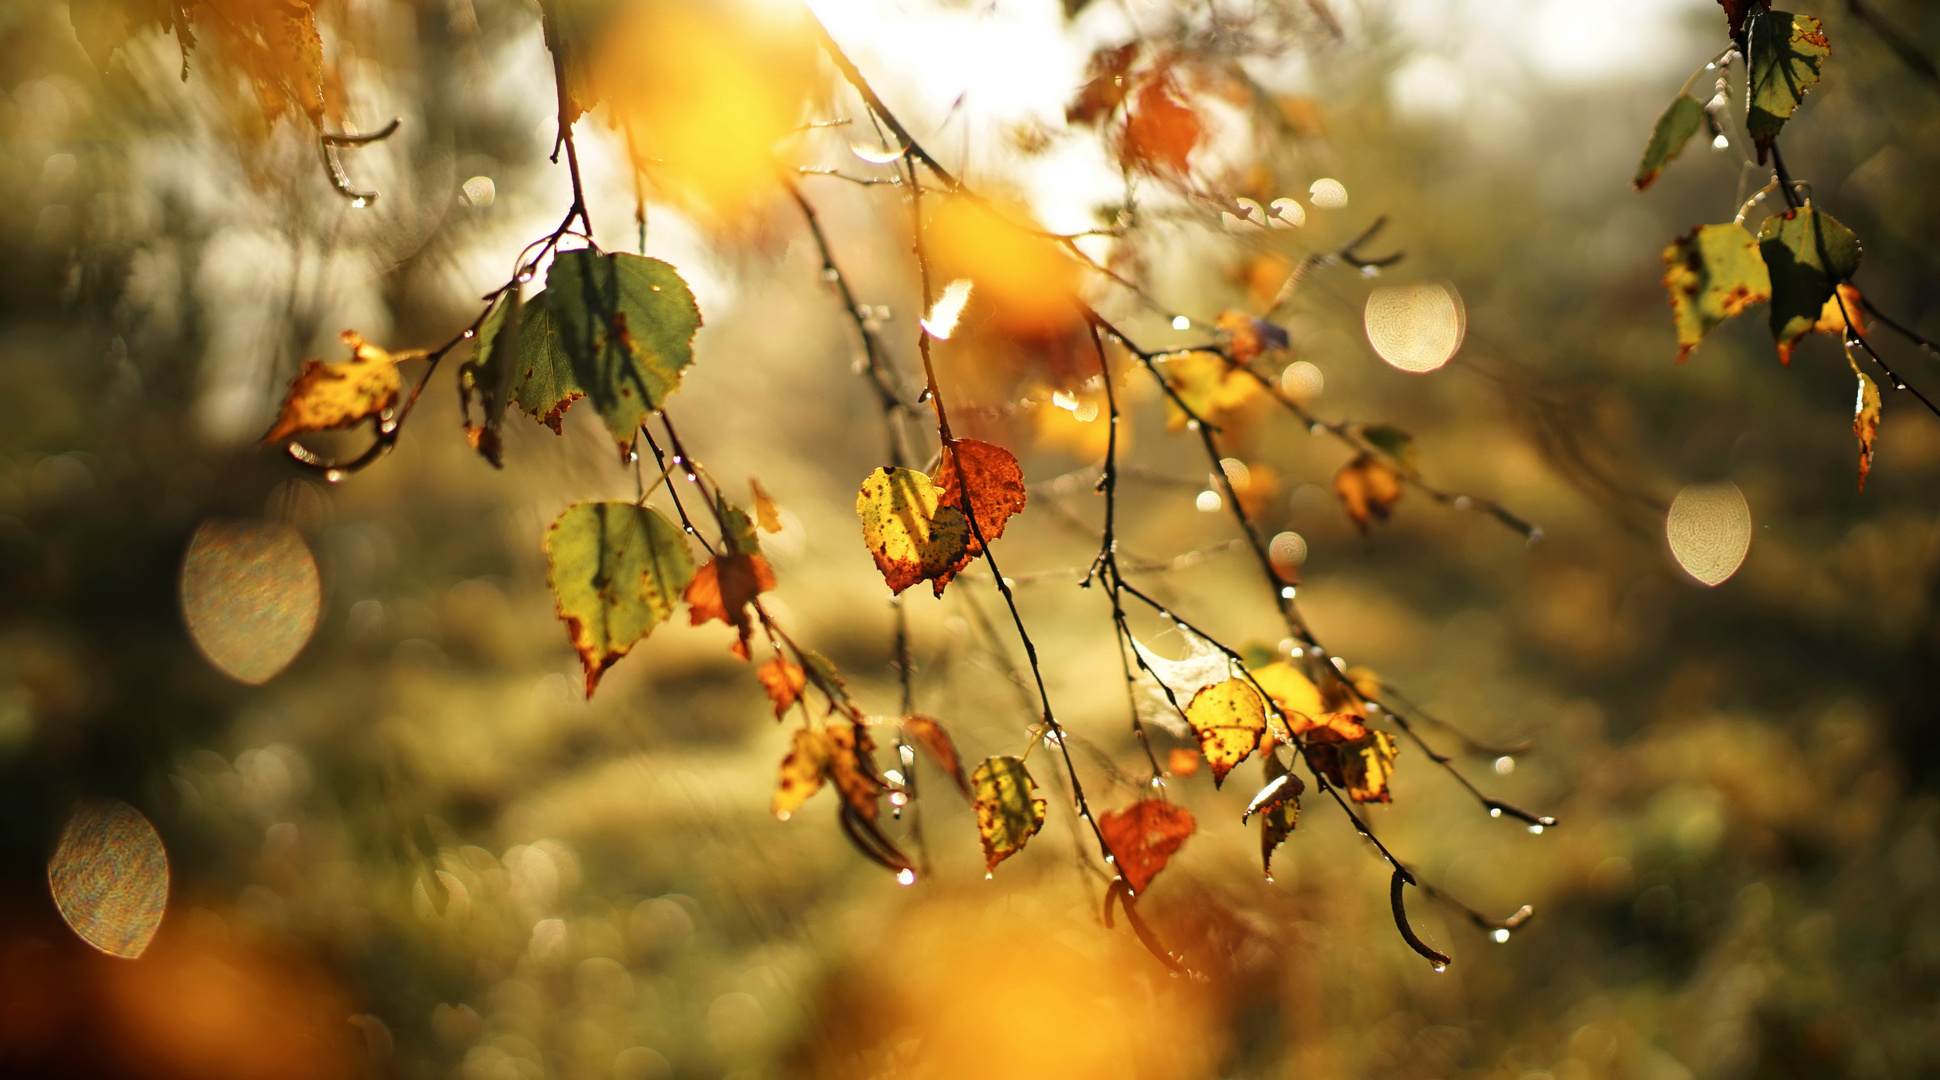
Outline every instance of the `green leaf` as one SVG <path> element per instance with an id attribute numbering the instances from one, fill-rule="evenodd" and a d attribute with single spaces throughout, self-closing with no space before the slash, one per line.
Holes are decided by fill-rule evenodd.
<path id="1" fill-rule="evenodd" d="M 1856 273 L 1862 256 L 1858 237 L 1830 216 L 1807 205 L 1767 219 L 1759 231 L 1759 248 L 1770 275 L 1772 307 L 1770 324 L 1775 340 L 1788 343 L 1809 332 L 1820 319 L 1824 305 L 1832 296 L 1836 285 Z"/>
<path id="2" fill-rule="evenodd" d="M 1763 302 L 1772 297 L 1772 283 L 1753 236 L 1739 224 L 1701 225 L 1666 248 L 1663 258 L 1667 268 L 1663 280 L 1672 308 L 1679 341 L 1678 362 L 1682 362 L 1705 335 L 1752 304 Z"/>
<path id="3" fill-rule="evenodd" d="M 544 541 L 549 565 L 548 579 L 560 618 L 564 621 L 587 674 L 587 693 L 590 698 L 602 673 L 674 612 L 674 605 L 696 571 L 682 530 L 651 508 L 623 502 L 588 502 L 571 505 L 551 526 Z"/>
<path id="4" fill-rule="evenodd" d="M 1806 91 L 1819 81 L 1821 63 L 1831 50 L 1819 19 L 1778 11 L 1755 13 L 1750 23 L 1747 128 L 1757 146 L 1761 165 L 1768 147 L 1801 102 Z"/>
<path id="5" fill-rule="evenodd" d="M 510 376 L 517 366 L 518 339 L 524 311 L 521 289 L 515 284 L 496 301 L 479 327 L 473 342 L 473 359 L 460 374 L 461 398 L 469 441 L 494 467 L 502 467 L 502 442 L 500 434 L 510 386 Z M 470 394 L 475 388 L 482 397 L 482 423 L 475 427 L 470 424 Z"/>
<path id="6" fill-rule="evenodd" d="M 1703 125 L 1704 105 L 1688 93 L 1680 94 L 1658 119 L 1647 144 L 1633 181 L 1634 190 L 1646 190 L 1671 160 L 1677 157 L 1689 140 Z"/>
<path id="7" fill-rule="evenodd" d="M 574 376 L 570 359 L 558 334 L 547 292 L 542 292 L 527 303 L 519 331 L 516 369 L 510 378 L 508 397 L 535 419 L 559 432 L 564 414 L 573 402 L 585 395 Z M 481 379 L 490 379 L 490 373 L 481 373 Z"/>
<path id="8" fill-rule="evenodd" d="M 1416 464 L 1416 448 L 1412 436 L 1398 427 L 1388 424 L 1366 426 L 1361 432 L 1363 439 L 1386 456 L 1405 468 L 1412 470 Z"/>
<path id="9" fill-rule="evenodd" d="M 623 445 L 630 445 L 640 424 L 678 388 L 681 373 L 692 361 L 692 339 L 702 320 L 689 289 L 670 264 L 641 256 L 578 250 L 557 253 L 548 275 L 546 298 L 556 337 L 570 361 L 572 376 L 599 412 L 609 431 Z"/>
<path id="10" fill-rule="evenodd" d="M 1030 795 L 1036 786 L 1020 757 L 998 756 L 987 759 L 978 766 L 972 778 L 979 833 L 986 856 L 987 872 L 1020 849 L 1041 827 L 1046 817 L 1047 801 Z"/>

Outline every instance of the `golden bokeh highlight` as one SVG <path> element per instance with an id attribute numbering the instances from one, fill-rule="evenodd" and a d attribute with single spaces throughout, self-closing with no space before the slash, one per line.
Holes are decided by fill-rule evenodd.
<path id="1" fill-rule="evenodd" d="M 198 527 L 184 556 L 179 583 L 183 614 L 193 640 L 210 662 L 233 679 L 252 685 L 263 683 L 286 667 L 309 641 L 319 617 L 321 593 L 317 566 L 309 548 L 295 528 L 278 522 L 210 520 Z"/>
<path id="2" fill-rule="evenodd" d="M 812 40 L 798 19 L 777 6 L 736 3 L 689 4 L 656 1 L 628 4 L 612 25 L 601 33 L 591 73 L 598 95 L 608 105 L 610 123 L 624 132 L 636 165 L 665 194 L 723 215 L 735 214 L 778 187 L 774 143 L 800 126 L 819 77 Z"/>
<path id="3" fill-rule="evenodd" d="M 1673 500 L 1666 519 L 1666 535 L 1675 560 L 1686 573 L 1708 586 L 1715 586 L 1730 578 L 1744 561 L 1751 541 L 1753 524 L 1748 502 L 1735 483 L 1686 485 Z"/>
<path id="4" fill-rule="evenodd" d="M 88 944 L 109 955 L 132 959 L 144 953 L 161 923 L 169 895 L 170 876 L 166 852 L 158 833 L 138 810 L 119 800 L 98 800 L 81 804 L 69 819 L 48 865 L 49 887 L 59 913 L 73 931 Z"/>
<path id="5" fill-rule="evenodd" d="M 1407 286 L 1377 288 L 1370 293 L 1364 310 L 1364 325 L 1370 345 L 1385 362 L 1403 371 L 1420 373 L 1436 370 L 1449 361 L 1460 348 L 1465 334 L 1465 313 L 1459 296 L 1451 286 L 1436 284 L 1419 284 Z"/>

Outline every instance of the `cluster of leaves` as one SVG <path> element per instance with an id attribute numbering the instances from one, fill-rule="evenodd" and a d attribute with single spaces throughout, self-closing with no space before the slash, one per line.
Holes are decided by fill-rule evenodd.
<path id="1" fill-rule="evenodd" d="M 1832 48 L 1820 20 L 1744 0 L 1721 0 L 1732 45 L 1692 78 L 1655 124 L 1632 185 L 1644 191 L 1697 133 L 1706 126 L 1721 146 L 1729 139 L 1718 118 L 1729 115 L 1728 73 L 1735 61 L 1745 63 L 1743 122 L 1760 164 L 1771 163 L 1773 181 L 1744 204 L 1733 222 L 1699 225 L 1664 249 L 1664 280 L 1678 336 L 1680 364 L 1713 329 L 1758 304 L 1769 304 L 1769 325 L 1780 361 L 1788 366 L 1797 346 L 1810 334 L 1839 336 L 1858 384 L 1853 425 L 1859 448 L 1858 482 L 1862 490 L 1871 468 L 1883 402 L 1877 385 L 1853 351 L 1856 346 L 1892 375 L 1870 343 L 1866 315 L 1877 311 L 1851 282 L 1862 262 L 1860 238 L 1823 209 L 1786 172 L 1777 140 L 1819 77 Z M 1773 192 L 1780 196 L 1785 208 L 1766 217 L 1754 232 L 1746 226 L 1747 215 Z M 1690 93 L 1700 76 L 1716 68 L 1718 93 L 1707 105 Z"/>
<path id="2" fill-rule="evenodd" d="M 573 121 L 602 101 L 629 124 L 618 85 L 604 79 L 599 29 L 629 26 L 615 13 L 555 3 L 544 7 L 574 201 L 559 227 L 527 249 L 472 323 L 439 349 L 392 355 L 349 333 L 350 360 L 303 366 L 267 439 L 336 479 L 387 451 L 442 357 L 463 348 L 459 400 L 469 445 L 494 466 L 503 463 L 505 418 L 515 411 L 558 432 L 572 404 L 586 398 L 638 480 L 637 500 L 574 503 L 544 535 L 550 589 L 593 695 L 603 674 L 685 605 L 691 624 L 718 622 L 732 629 L 731 652 L 750 666 L 779 723 L 797 717 L 772 798 L 772 812 L 787 820 L 824 786 L 834 790 L 838 820 L 859 851 L 909 882 L 915 867 L 881 826 L 883 798 L 899 808 L 915 797 L 912 750 L 919 748 L 973 807 L 988 872 L 1022 849 L 1044 827 L 1048 805 L 1026 761 L 1038 746 L 1054 747 L 1077 810 L 1115 876 L 1111 898 L 1156 956 L 1184 971 L 1145 926 L 1134 905 L 1197 827 L 1192 815 L 1163 796 L 1164 770 L 1146 745 L 1156 795 L 1093 813 L 1039 671 L 1037 652 L 991 549 L 1028 501 L 1019 459 L 998 443 L 953 435 L 929 342 L 949 337 L 973 290 L 1002 310 L 1021 290 L 955 280 L 923 320 L 918 343 L 936 424 L 936 464 L 926 473 L 904 462 L 895 419 L 918 411 L 903 398 L 880 342 L 835 265 L 808 200 L 790 187 L 863 341 L 890 431 L 891 462 L 861 479 L 855 503 L 862 541 L 892 594 L 926 581 L 940 598 L 976 559 L 986 561 L 1027 651 L 1044 713 L 1022 754 L 991 756 L 968 769 L 944 724 L 911 708 L 906 660 L 903 714 L 888 722 L 866 714 L 829 660 L 796 642 L 760 600 L 778 584 L 759 537 L 782 528 L 778 508 L 755 481 L 745 510 L 683 445 L 665 407 L 690 366 L 701 315 L 680 273 L 660 260 L 599 250 L 592 240 L 572 135 Z M 1054 271 L 1033 282 L 1025 309 L 1058 308 L 1059 334 L 1076 327 L 1094 350 L 1109 420 L 1099 489 L 1107 503 L 1102 545 L 1086 584 L 1106 587 L 1140 741 L 1139 686 L 1163 699 L 1198 746 L 1172 754 L 1172 776 L 1190 776 L 1204 760 L 1217 787 L 1256 753 L 1265 773 L 1241 820 L 1260 819 L 1262 871 L 1298 823 L 1305 784 L 1291 769 L 1303 761 L 1318 788 L 1393 862 L 1353 806 L 1388 802 L 1400 744 L 1377 720 L 1413 738 L 1437 765 L 1454 772 L 1384 700 L 1379 678 L 1341 665 L 1314 637 L 1291 598 L 1298 568 L 1273 557 L 1254 520 L 1278 479 L 1269 465 L 1234 468 L 1220 447 L 1222 424 L 1239 425 L 1260 406 L 1277 406 L 1351 451 L 1333 486 L 1348 516 L 1362 530 L 1388 517 L 1408 485 L 1448 504 L 1466 502 L 1423 482 L 1411 437 L 1393 425 L 1319 421 L 1259 366 L 1290 348 L 1283 326 L 1237 309 L 1221 315 L 1210 343 L 1168 352 L 1145 350 L 1086 303 L 1075 276 L 1083 266 L 1127 284 L 1067 241 L 1038 231 L 967 188 L 922 149 L 823 32 L 823 49 L 898 145 L 883 163 L 897 166 L 917 224 L 917 255 L 928 289 L 927 230 L 947 240 L 968 219 L 988 250 L 1049 250 Z M 1201 444 L 1295 642 L 1291 655 L 1245 656 L 1176 618 L 1123 579 L 1116 552 L 1117 383 L 1142 371 L 1165 396 L 1168 430 Z M 1205 126 L 1185 87 L 1191 73 L 1183 56 L 1136 41 L 1100 52 L 1069 113 L 1074 124 L 1096 128 L 1127 168 L 1187 191 Z M 1183 633 L 1194 655 L 1165 661 L 1134 638 L 1125 605 L 1141 604 Z M 322 460 L 295 439 L 367 423 L 375 434 L 369 451 L 341 466 Z M 1338 252 L 1310 255 L 1285 286 L 1316 265 L 1382 266 L 1353 254 L 1380 222 Z M 1438 964 L 1447 962 L 1409 930 L 1397 890 L 1415 878 L 1396 860 L 1396 920 L 1406 941 Z M 893 725 L 900 770 L 876 766 L 877 731 Z M 922 215 L 922 167 L 946 196 L 930 224 Z M 1277 227 L 1298 228 L 1300 204 L 1282 199 Z M 1479 795 L 1491 813 L 1553 823 Z M 406 361 L 426 364 L 408 393 L 399 367 Z M 1491 502 L 1489 512 L 1532 536 L 1534 530 Z M 765 144 L 762 175 L 783 175 Z M 702 531 L 681 493 L 705 507 Z M 1127 363 L 1115 370 L 1105 342 L 1120 347 Z M 525 295 L 549 255 L 543 290 Z M 647 480 L 641 443 L 661 471 Z M 664 490 L 673 514 L 648 503 Z M 758 638 L 771 654 L 755 664 Z"/>

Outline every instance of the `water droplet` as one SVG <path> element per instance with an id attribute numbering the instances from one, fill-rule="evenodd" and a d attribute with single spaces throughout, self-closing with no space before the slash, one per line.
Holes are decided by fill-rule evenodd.
<path id="1" fill-rule="evenodd" d="M 332 468 L 325 472 L 325 479 L 327 483 L 335 484 L 343 480 L 344 474 L 341 470 Z"/>
<path id="2" fill-rule="evenodd" d="M 1208 513 L 1216 513 L 1222 508 L 1223 502 L 1219 493 L 1211 490 L 1205 490 L 1200 492 L 1195 501 L 1196 508 L 1201 512 Z"/>
<path id="3" fill-rule="evenodd" d="M 1190 319 L 1182 315 L 1173 317 L 1171 324 L 1173 329 L 1183 331 L 1191 328 L 1191 323 Z"/>
<path id="4" fill-rule="evenodd" d="M 1199 431 L 1201 426 L 1199 421 L 1196 419 L 1189 419 L 1186 426 L 1190 430 L 1195 432 Z"/>
<path id="5" fill-rule="evenodd" d="M 1494 941 L 1498 943 L 1505 943 L 1511 938 L 1511 931 L 1506 928 L 1497 928 L 1491 935 Z"/>
<path id="6" fill-rule="evenodd" d="M 1720 133 L 1713 139 L 1712 144 L 1715 150 L 1723 150 L 1728 149 L 1730 144 L 1728 138 L 1725 134 Z"/>
<path id="7" fill-rule="evenodd" d="M 1294 599 L 1296 595 L 1296 591 L 1294 587 L 1290 586 L 1285 586 L 1280 591 L 1281 598 L 1288 600 Z"/>
<path id="8" fill-rule="evenodd" d="M 354 208 L 365 208 L 368 204 L 368 200 L 362 196 L 351 199 L 351 206 Z"/>
<path id="9" fill-rule="evenodd" d="M 1489 816 L 1492 818 L 1500 818 L 1502 814 L 1501 808 L 1490 807 L 1489 812 Z"/>
<path id="10" fill-rule="evenodd" d="M 824 282 L 834 283 L 840 281 L 840 274 L 838 270 L 832 266 L 823 268 L 822 275 Z"/>
<path id="11" fill-rule="evenodd" d="M 463 333 L 462 337 L 468 340 L 472 339 L 476 336 L 474 329 L 467 328 Z"/>
<path id="12" fill-rule="evenodd" d="M 1458 495 L 1453 501 L 1453 506 L 1459 510 L 1467 510 L 1471 508 L 1473 503 L 1471 497 L 1464 495 Z"/>
<path id="13" fill-rule="evenodd" d="M 913 869 L 905 868 L 897 872 L 896 879 L 899 885 L 908 886 L 913 884 L 917 878 Z"/>
<path id="14" fill-rule="evenodd" d="M 991 872 L 987 871 L 985 876 L 985 880 L 989 881 L 994 880 L 994 876 Z"/>
<path id="15" fill-rule="evenodd" d="M 1542 834 L 1544 830 L 1544 826 L 1537 824 L 1533 824 L 1528 827 L 1528 831 L 1533 835 L 1538 835 Z"/>
<path id="16" fill-rule="evenodd" d="M 533 280 L 533 272 L 527 271 L 518 275 L 518 281 L 522 283 L 528 283 Z"/>
<path id="17" fill-rule="evenodd" d="M 1494 770 L 1500 775 L 1508 775 L 1514 772 L 1516 764 L 1513 757 L 1505 755 L 1497 758 L 1493 764 Z"/>
<path id="18" fill-rule="evenodd" d="M 1433 971 L 1438 974 L 1445 973 L 1448 964 L 1441 962 L 1433 962 L 1432 967 Z"/>
<path id="19" fill-rule="evenodd" d="M 788 811 L 778 811 L 777 816 L 778 820 L 786 822 L 793 815 Z"/>
<path id="20" fill-rule="evenodd" d="M 695 472 L 690 471 L 685 473 L 685 479 L 690 483 L 694 483 L 698 482 L 698 478 Z"/>

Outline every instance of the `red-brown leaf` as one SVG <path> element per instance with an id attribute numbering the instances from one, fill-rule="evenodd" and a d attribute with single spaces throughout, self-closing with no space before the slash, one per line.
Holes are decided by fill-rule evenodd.
<path id="1" fill-rule="evenodd" d="M 1001 537 L 1010 518 L 1024 508 L 1027 497 L 1023 475 L 1016 457 L 1003 447 L 973 439 L 959 439 L 944 448 L 933 482 L 939 491 L 938 507 L 954 507 L 975 520 L 961 562 L 935 579 L 934 590 L 939 597 L 956 572 L 983 553 L 979 538 L 988 543 Z"/>
<path id="2" fill-rule="evenodd" d="M 731 649 L 744 660 L 749 658 L 749 645 L 752 635 L 752 617 L 747 606 L 759 593 L 773 589 L 776 583 L 773 573 L 764 557 L 757 555 L 723 555 L 715 557 L 696 571 L 683 596 L 690 608 L 691 625 L 700 625 L 711 620 L 718 620 L 738 630 L 738 639 Z"/>
<path id="3" fill-rule="evenodd" d="M 756 674 L 766 693 L 773 703 L 776 719 L 781 720 L 789 709 L 800 699 L 806 683 L 806 675 L 803 668 L 780 655 L 757 668 Z"/>
<path id="4" fill-rule="evenodd" d="M 903 726 L 904 734 L 924 751 L 945 773 L 949 774 L 966 798 L 974 798 L 971 787 L 963 770 L 960 758 L 948 733 L 937 720 L 923 716 L 914 716 L 904 719 Z"/>
<path id="5" fill-rule="evenodd" d="M 1196 828 L 1193 816 L 1184 808 L 1162 800 L 1151 799 L 1139 802 L 1121 812 L 1107 811 L 1098 816 L 1099 828 L 1116 861 L 1119 872 L 1133 893 L 1142 893 Z"/>
<path id="6" fill-rule="evenodd" d="M 1120 156 L 1125 165 L 1158 175 L 1182 176 L 1188 171 L 1190 155 L 1203 135 L 1203 124 L 1196 112 L 1182 101 L 1179 88 L 1168 72 L 1162 71 L 1144 79 L 1135 96 L 1120 141 Z"/>

